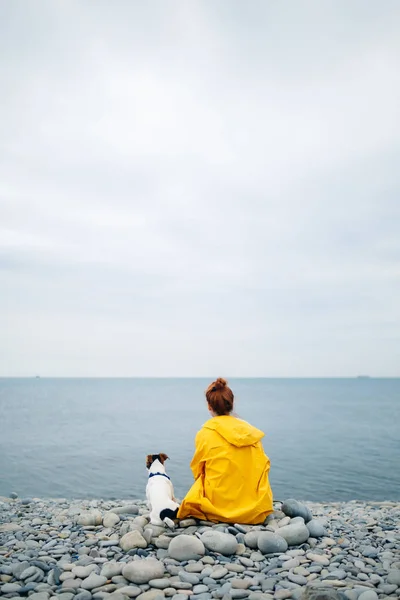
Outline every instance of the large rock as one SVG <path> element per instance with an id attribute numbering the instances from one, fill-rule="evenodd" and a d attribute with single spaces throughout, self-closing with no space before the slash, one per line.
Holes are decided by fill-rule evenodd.
<path id="1" fill-rule="evenodd" d="M 308 507 L 294 499 L 289 499 L 282 503 L 282 511 L 288 516 L 292 518 L 295 517 L 302 517 L 306 523 L 312 519 L 312 515 L 310 510 Z"/>
<path id="2" fill-rule="evenodd" d="M 85 526 L 96 526 L 102 524 L 102 513 L 98 510 L 93 510 L 82 513 L 78 516 L 76 521 L 78 525 Z"/>
<path id="3" fill-rule="evenodd" d="M 327 533 L 325 528 L 323 522 L 317 519 L 312 519 L 312 520 L 308 522 L 306 526 L 307 526 L 310 536 L 316 538 L 322 537 L 326 535 Z"/>
<path id="4" fill-rule="evenodd" d="M 231 534 L 218 531 L 210 529 L 201 535 L 201 540 L 206 548 L 211 551 L 219 553 L 226 556 L 230 556 L 236 552 L 238 545 L 236 538 Z"/>
<path id="5" fill-rule="evenodd" d="M 181 534 L 173 538 L 170 543 L 168 549 L 168 555 L 172 558 L 179 561 L 196 560 L 200 559 L 205 553 L 205 547 L 202 541 L 198 538 L 192 535 Z"/>
<path id="6" fill-rule="evenodd" d="M 113 527 L 120 522 L 120 517 L 116 513 L 109 511 L 104 515 L 103 520 L 103 526 L 108 528 L 112 528 Z"/>
<path id="7" fill-rule="evenodd" d="M 143 549 L 147 547 L 147 543 L 146 541 L 139 531 L 135 530 L 127 533 L 120 539 L 119 544 L 122 549 L 126 552 L 135 548 L 141 548 Z"/>
<path id="8" fill-rule="evenodd" d="M 286 552 L 288 548 L 288 544 L 285 539 L 281 536 L 271 532 L 263 531 L 259 532 L 258 541 L 258 548 L 263 554 L 282 553 Z"/>
<path id="9" fill-rule="evenodd" d="M 136 584 L 144 584 L 153 579 L 162 578 L 164 574 L 164 564 L 155 559 L 150 558 L 141 560 L 133 561 L 123 567 L 122 575 L 129 581 Z"/>
<path id="10" fill-rule="evenodd" d="M 284 538 L 289 546 L 299 545 L 307 541 L 310 535 L 306 525 L 301 522 L 295 522 L 297 523 L 287 525 L 278 529 L 276 534 Z"/>

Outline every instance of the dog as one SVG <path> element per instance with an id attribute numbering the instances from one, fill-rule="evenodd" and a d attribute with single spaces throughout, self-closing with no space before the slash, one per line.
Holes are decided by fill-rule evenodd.
<path id="1" fill-rule="evenodd" d="M 175 499 L 173 486 L 169 476 L 166 473 L 164 465 L 165 461 L 169 458 L 165 453 L 147 455 L 146 460 L 146 467 L 149 473 L 148 482 L 146 488 L 146 494 L 148 506 L 150 513 L 150 524 L 161 526 L 165 524 L 172 529 L 176 526 L 174 522 L 177 516 L 179 505 Z"/>

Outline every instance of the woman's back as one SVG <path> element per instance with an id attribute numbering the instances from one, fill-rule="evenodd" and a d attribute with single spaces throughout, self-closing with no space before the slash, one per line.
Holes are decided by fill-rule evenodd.
<path id="1" fill-rule="evenodd" d="M 260 440 L 264 436 L 263 432 L 244 421 L 229 415 L 214 417 L 205 423 L 196 436 L 196 450 L 191 466 L 196 480 L 195 484 L 184 501 L 179 513 L 180 518 L 184 511 L 189 510 L 190 514 L 204 519 L 229 522 L 256 523 L 263 522 L 265 518 L 272 510 L 272 492 L 268 482 L 269 460 L 265 454 Z"/>

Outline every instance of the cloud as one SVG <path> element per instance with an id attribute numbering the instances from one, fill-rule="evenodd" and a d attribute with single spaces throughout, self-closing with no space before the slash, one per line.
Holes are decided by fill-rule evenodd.
<path id="1" fill-rule="evenodd" d="M 207 375 L 220 372 L 229 375 L 301 376 L 370 374 L 397 375 L 400 355 L 400 226 L 399 187 L 400 95 L 398 26 L 400 15 L 398 3 L 316 3 L 302 2 L 294 6 L 256 1 L 244 10 L 242 3 L 172 2 L 154 11 L 148 3 L 45 3 L 28 7 L 17 1 L 1 8 L 0 72 L 5 85 L 1 100 L 0 183 L 0 374 L 97 375 Z"/>

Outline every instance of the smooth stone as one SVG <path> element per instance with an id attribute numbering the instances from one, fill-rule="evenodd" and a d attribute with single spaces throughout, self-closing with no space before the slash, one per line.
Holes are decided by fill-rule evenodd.
<path id="1" fill-rule="evenodd" d="M 359 600 L 378 600 L 378 594 L 373 590 L 369 590 L 371 591 L 366 591 L 361 593 L 358 599 Z"/>
<path id="2" fill-rule="evenodd" d="M 85 526 L 97 526 L 102 524 L 102 513 L 98 510 L 92 510 L 94 511 L 89 511 L 82 513 L 77 517 L 76 521 L 78 525 Z"/>
<path id="3" fill-rule="evenodd" d="M 292 592 L 291 590 L 283 589 L 278 589 L 274 594 L 274 599 L 277 600 L 286 600 L 292 597 Z"/>
<path id="4" fill-rule="evenodd" d="M 343 600 L 342 594 L 333 588 L 329 587 L 319 586 L 306 586 L 301 596 L 301 600 Z"/>
<path id="5" fill-rule="evenodd" d="M 265 531 L 259 532 L 258 539 L 258 548 L 263 554 L 284 553 L 288 548 L 288 544 L 286 540 L 281 536 L 271 532 Z"/>
<path id="6" fill-rule="evenodd" d="M 378 549 L 372 546 L 367 546 L 363 548 L 362 553 L 363 556 L 366 557 L 374 558 L 375 557 L 378 555 Z"/>
<path id="7" fill-rule="evenodd" d="M 29 596 L 29 599 L 32 600 L 48 600 L 50 595 L 49 592 L 41 591 L 43 592 L 36 592 Z"/>
<path id="8" fill-rule="evenodd" d="M 326 535 L 326 530 L 322 522 L 317 519 L 313 519 L 306 524 L 308 530 L 311 537 L 316 538 L 322 537 Z"/>
<path id="9" fill-rule="evenodd" d="M 239 558 L 240 563 L 246 567 L 252 567 L 254 564 L 254 562 L 250 559 L 244 556 L 243 556 Z"/>
<path id="10" fill-rule="evenodd" d="M 199 576 L 194 573 L 191 573 L 183 570 L 178 573 L 179 578 L 184 582 L 191 583 L 189 584 L 195 585 L 200 583 L 200 579 Z"/>
<path id="11" fill-rule="evenodd" d="M 171 538 L 166 535 L 163 535 L 163 534 L 156 538 L 155 543 L 156 547 L 160 549 L 168 549 L 169 545 L 171 541 Z M 147 533 L 147 532 L 148 531 L 144 532 Z"/>
<path id="12" fill-rule="evenodd" d="M 119 541 L 119 546 L 126 552 L 133 549 L 138 548 L 143 548 L 141 549 L 147 548 L 147 543 L 146 541 L 139 531 L 135 530 L 125 534 Z"/>
<path id="13" fill-rule="evenodd" d="M 114 513 L 118 515 L 138 515 L 139 511 L 139 508 L 135 505 L 124 505 L 126 506 L 112 508 L 108 511 Z"/>
<path id="14" fill-rule="evenodd" d="M 186 528 L 192 526 L 196 526 L 196 520 L 192 518 L 188 518 L 181 520 L 179 523 L 179 527 L 182 528 Z"/>
<path id="15" fill-rule="evenodd" d="M 203 584 L 198 584 L 200 585 L 195 585 L 192 590 L 194 594 L 198 594 L 207 593 L 208 591 L 208 586 Z"/>
<path id="16" fill-rule="evenodd" d="M 163 590 L 156 590 L 154 587 L 152 590 L 148 590 L 144 592 L 141 593 L 138 597 L 139 600 L 156 600 L 156 598 L 161 600 L 164 598 L 164 594 Z"/>
<path id="17" fill-rule="evenodd" d="M 118 591 L 126 596 L 133 598 L 134 598 L 140 595 L 142 591 L 139 587 L 133 585 L 131 586 L 125 586 L 118 588 Z"/>
<path id="18" fill-rule="evenodd" d="M 282 568 L 286 570 L 287 569 L 293 569 L 299 566 L 300 564 L 299 560 L 297 557 L 293 557 L 295 558 L 292 558 L 283 562 L 282 564 Z"/>
<path id="19" fill-rule="evenodd" d="M 203 570 L 204 566 L 205 565 L 201 562 L 196 562 L 192 563 L 189 563 L 184 567 L 185 571 L 192 573 L 199 573 Z"/>
<path id="20" fill-rule="evenodd" d="M 63 581 L 62 586 L 63 589 L 76 589 L 81 587 L 82 580 L 80 579 L 68 579 Z"/>
<path id="21" fill-rule="evenodd" d="M 309 537 L 309 532 L 306 525 L 304 523 L 298 522 L 299 523 L 292 524 L 282 527 L 277 530 L 277 535 L 278 535 L 284 538 L 289 546 L 299 545 L 307 541 Z"/>
<path id="22" fill-rule="evenodd" d="M 173 580 L 171 581 L 170 579 L 170 586 L 178 590 L 192 590 L 190 589 L 194 586 L 188 582 L 178 581 Z"/>
<path id="23" fill-rule="evenodd" d="M 148 582 L 149 585 L 154 588 L 163 590 L 171 586 L 168 578 L 160 578 L 158 579 L 153 579 Z"/>
<path id="24" fill-rule="evenodd" d="M 107 600 L 126 600 L 126 596 L 122 594 L 118 591 L 115 591 L 106 596 Z M 104 599 L 104 596 L 103 597 Z"/>
<path id="25" fill-rule="evenodd" d="M 248 589 L 253 583 L 251 579 L 247 578 L 242 579 L 234 578 L 229 580 L 233 589 Z"/>
<path id="26" fill-rule="evenodd" d="M 259 536 L 262 532 L 258 530 L 254 530 L 249 532 L 244 535 L 244 541 L 245 545 L 249 547 L 249 548 L 256 549 L 258 548 L 258 540 Z"/>
<path id="27" fill-rule="evenodd" d="M 346 578 L 347 576 L 347 574 L 345 570 L 341 569 L 336 569 L 334 570 L 329 572 L 329 574 L 323 579 L 337 579 L 341 580 Z"/>
<path id="28" fill-rule="evenodd" d="M 259 562 L 263 561 L 265 557 L 259 552 L 252 552 L 249 558 L 255 562 Z"/>
<path id="29" fill-rule="evenodd" d="M 10 498 L 15 500 L 16 499 L 18 498 L 18 494 L 14 492 L 12 492 L 9 496 Z"/>
<path id="30" fill-rule="evenodd" d="M 237 600 L 248 597 L 250 592 L 248 590 L 238 589 L 232 589 L 229 593 L 229 594 L 228 598 L 237 599 Z"/>
<path id="31" fill-rule="evenodd" d="M 172 558 L 179 561 L 196 560 L 200 559 L 205 553 L 205 548 L 203 542 L 195 536 L 182 534 L 172 538 L 168 548 L 168 555 Z"/>
<path id="32" fill-rule="evenodd" d="M 385 595 L 389 595 L 396 591 L 396 590 L 398 586 L 395 584 L 384 584 L 380 586 L 379 587 L 379 591 L 382 591 Z"/>
<path id="33" fill-rule="evenodd" d="M 83 590 L 74 596 L 74 600 L 91 600 L 92 596 L 92 594 L 87 590 Z"/>
<path id="34" fill-rule="evenodd" d="M 138 597 L 137 595 L 138 600 L 154 600 L 158 599 L 162 600 L 164 597 L 164 593 L 162 590 L 156 589 L 152 589 L 141 593 Z"/>
<path id="35" fill-rule="evenodd" d="M 86 566 L 74 566 L 72 569 L 72 573 L 77 577 L 82 579 L 86 579 L 92 572 L 98 569 L 97 565 L 93 564 L 89 564 Z M 61 581 L 61 574 L 59 578 Z"/>
<path id="36" fill-rule="evenodd" d="M 210 577 L 215 580 L 218 580 L 223 578 L 227 575 L 228 571 L 225 567 L 220 566 L 216 566 L 212 571 Z"/>
<path id="37" fill-rule="evenodd" d="M 223 533 L 218 531 L 212 530 L 208 530 L 201 535 L 201 540 L 206 548 L 211 551 L 219 553 L 228 556 L 235 554 L 238 544 L 237 540 L 232 534 L 228 533 Z"/>
<path id="38" fill-rule="evenodd" d="M 27 561 L 23 561 L 20 563 L 12 563 L 11 565 L 12 573 L 16 579 L 20 579 L 21 574 L 29 567 L 29 562 Z"/>
<path id="39" fill-rule="evenodd" d="M 37 568 L 39 567 L 31 566 L 22 573 L 20 577 L 21 580 L 25 580 L 26 582 L 31 581 L 41 581 L 44 577 L 44 573 L 41 569 Z"/>
<path id="40" fill-rule="evenodd" d="M 5 594 L 14 593 L 18 593 L 21 588 L 21 585 L 16 583 L 5 583 L 1 588 L 1 592 Z"/>
<path id="41" fill-rule="evenodd" d="M 108 528 L 112 528 L 113 527 L 120 522 L 120 518 L 118 514 L 115 513 L 110 511 L 105 514 L 103 518 L 103 526 Z"/>
<path id="42" fill-rule="evenodd" d="M 301 586 L 306 585 L 308 582 L 307 578 L 301 575 L 296 574 L 289 572 L 288 576 L 288 580 L 291 581 L 291 582 Z"/>
<path id="43" fill-rule="evenodd" d="M 164 565 L 159 561 L 152 558 L 147 559 L 132 561 L 124 566 L 122 572 L 123 576 L 129 581 L 136 584 L 143 584 L 147 583 L 151 580 L 164 577 Z"/>
<path id="44" fill-rule="evenodd" d="M 87 590 L 91 590 L 95 588 L 100 587 L 106 584 L 107 580 L 107 578 L 105 577 L 92 572 L 87 578 L 83 580 L 80 586 L 83 589 Z"/>
<path id="45" fill-rule="evenodd" d="M 242 573 L 245 571 L 245 567 L 242 565 L 235 563 L 230 563 L 226 564 L 226 568 L 229 570 L 227 571 L 231 571 L 235 573 Z"/>
<path id="46" fill-rule="evenodd" d="M 112 577 L 120 575 L 122 573 L 123 563 L 119 563 L 115 561 L 111 561 L 103 564 L 100 574 L 108 579 L 111 579 Z"/>
<path id="47" fill-rule="evenodd" d="M 297 517 L 302 517 L 306 523 L 312 519 L 312 514 L 308 507 L 294 499 L 287 499 L 282 505 L 281 510 L 288 516 L 292 518 Z"/>
<path id="48" fill-rule="evenodd" d="M 387 578 L 387 583 L 392 584 L 394 584 L 400 587 L 400 569 L 394 569 L 389 571 Z"/>
<path id="49" fill-rule="evenodd" d="M 324 566 L 328 566 L 330 563 L 329 558 L 325 555 L 318 554 L 312 553 L 307 553 L 307 558 L 313 562 L 316 562 Z"/>

